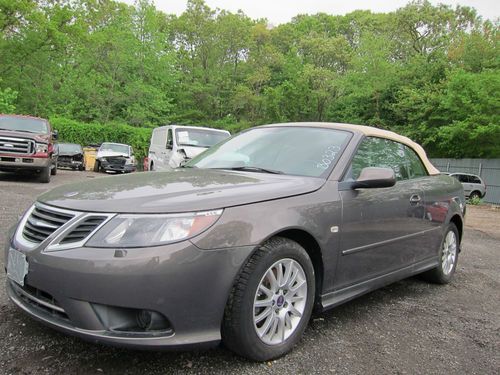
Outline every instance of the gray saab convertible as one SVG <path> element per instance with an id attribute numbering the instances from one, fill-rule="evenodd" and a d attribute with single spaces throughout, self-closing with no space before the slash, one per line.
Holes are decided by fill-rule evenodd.
<path id="1" fill-rule="evenodd" d="M 23 216 L 12 233 L 5 249 L 7 264 L 7 288 L 10 299 L 29 315 L 58 330 L 92 341 L 139 348 L 173 348 L 222 343 L 237 353 L 253 360 L 266 360 L 286 354 L 300 340 L 314 307 L 319 311 L 333 307 L 387 284 L 421 273 L 431 282 L 448 283 L 456 270 L 465 213 L 463 188 L 457 180 L 439 173 L 428 160 L 423 149 L 409 139 L 390 132 L 370 127 L 329 123 L 295 123 L 260 126 L 240 133 L 207 150 L 182 167 L 171 172 L 99 178 L 85 183 L 59 187 L 41 196 Z"/>

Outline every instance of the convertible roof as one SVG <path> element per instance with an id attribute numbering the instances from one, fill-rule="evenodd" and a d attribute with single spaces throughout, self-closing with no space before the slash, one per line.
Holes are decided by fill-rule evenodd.
<path id="1" fill-rule="evenodd" d="M 438 169 L 434 167 L 427 157 L 427 156 L 424 150 L 420 145 L 408 138 L 400 135 L 394 132 L 381 129 L 369 126 L 340 123 L 314 122 L 298 122 L 296 123 L 289 123 L 266 125 L 267 126 L 305 126 L 312 127 L 329 128 L 343 130 L 347 130 L 369 136 L 384 138 L 396 141 L 404 144 L 412 148 L 419 156 L 430 175 L 436 175 L 440 173 Z"/>

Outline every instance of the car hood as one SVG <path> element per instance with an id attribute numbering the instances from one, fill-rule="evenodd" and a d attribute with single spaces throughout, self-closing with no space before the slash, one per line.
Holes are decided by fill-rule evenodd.
<path id="1" fill-rule="evenodd" d="M 76 156 L 83 155 L 83 152 L 63 152 L 59 151 L 58 155 L 61 156 Z"/>
<path id="2" fill-rule="evenodd" d="M 147 173 L 138 173 L 130 175 L 95 178 L 84 183 L 71 184 L 58 187 L 39 197 L 39 201 L 54 206 L 82 211 L 128 213 L 170 213 L 209 210 L 252 203 L 308 193 L 317 190 L 326 182 L 321 178 L 275 175 L 262 173 L 199 169 L 179 169 L 169 172 Z"/>
<path id="3" fill-rule="evenodd" d="M 98 151 L 96 157 L 96 158 L 111 157 L 120 157 L 118 156 L 126 157 L 126 158 L 130 156 L 126 153 L 123 153 L 111 151 Z"/>
<path id="4" fill-rule="evenodd" d="M 22 138 L 35 140 L 36 142 L 47 143 L 50 141 L 50 135 L 46 134 L 33 133 L 27 132 L 16 131 L 6 130 L 0 130 L 0 136 L 5 137 L 7 137 Z"/>

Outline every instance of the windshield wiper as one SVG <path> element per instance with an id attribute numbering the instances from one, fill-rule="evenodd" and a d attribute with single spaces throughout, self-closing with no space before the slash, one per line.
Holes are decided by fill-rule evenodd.
<path id="1" fill-rule="evenodd" d="M 253 166 L 242 166 L 238 167 L 218 168 L 213 168 L 216 169 L 224 169 L 240 171 L 247 171 L 260 172 L 272 174 L 284 174 L 284 172 L 282 171 L 264 168 Z"/>

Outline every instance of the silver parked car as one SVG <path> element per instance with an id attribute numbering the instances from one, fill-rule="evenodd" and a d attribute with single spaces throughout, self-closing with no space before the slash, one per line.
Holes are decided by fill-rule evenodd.
<path id="1" fill-rule="evenodd" d="M 130 173 L 136 170 L 136 163 L 132 146 L 125 144 L 105 142 L 99 148 L 96 155 L 95 171 Z"/>
<path id="2" fill-rule="evenodd" d="M 444 284 L 450 282 L 456 270 L 463 230 L 465 200 L 462 186 L 456 179 L 442 175 L 432 166 L 421 147 L 404 136 L 370 127 L 328 123 L 296 123 L 261 126 L 247 130 L 211 148 L 172 172 L 134 174 L 90 180 L 83 184 L 61 186 L 41 196 L 20 220 L 6 244 L 7 289 L 10 299 L 29 315 L 54 328 L 91 341 L 139 348 L 168 348 L 216 344 L 222 340 L 228 348 L 252 360 L 267 360 L 286 354 L 301 339 L 314 307 L 319 311 L 331 308 L 385 285 L 419 273 L 429 281 Z"/>
<path id="3" fill-rule="evenodd" d="M 450 175 L 458 180 L 462 185 L 464 189 L 465 196 L 470 199 L 477 198 L 483 198 L 486 193 L 486 186 L 483 180 L 478 176 L 474 174 L 465 173 L 459 172 L 461 173 L 451 173 Z"/>

